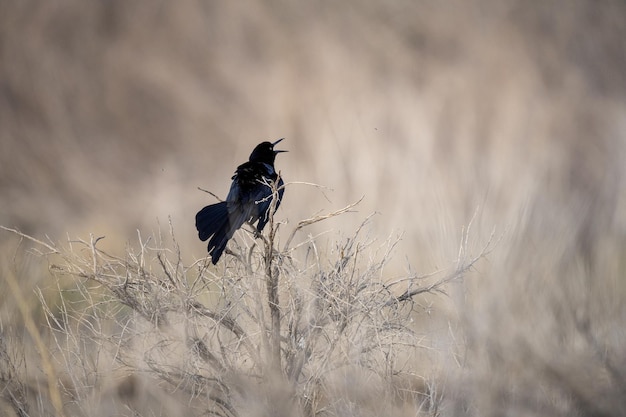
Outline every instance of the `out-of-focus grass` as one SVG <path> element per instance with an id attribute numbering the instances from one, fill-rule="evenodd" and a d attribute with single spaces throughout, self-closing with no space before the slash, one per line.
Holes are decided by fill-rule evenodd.
<path id="1" fill-rule="evenodd" d="M 403 231 L 388 278 L 400 277 L 407 262 L 420 272 L 447 266 L 456 257 L 463 227 L 476 214 L 470 244 L 479 248 L 495 228 L 505 234 L 489 261 L 436 310 L 447 312 L 429 321 L 440 360 L 435 366 L 461 387 L 449 415 L 464 415 L 466 403 L 475 415 L 498 414 L 528 403 L 537 405 L 526 414 L 566 414 L 584 382 L 610 396 L 620 378 L 611 374 L 612 364 L 624 364 L 623 329 L 625 297 L 626 203 L 624 190 L 626 66 L 626 6 L 620 1 L 537 2 L 480 0 L 454 1 L 324 2 L 302 5 L 282 1 L 203 4 L 191 1 L 148 3 L 4 2 L 0 8 L 0 223 L 39 237 L 107 236 L 101 244 L 116 253 L 139 229 L 148 234 L 171 216 L 187 263 L 204 255 L 204 245 L 196 240 L 193 214 L 209 201 L 198 185 L 225 196 L 232 171 L 259 141 L 287 137 L 277 163 L 286 181 L 311 181 L 334 189 L 323 193 L 307 185 L 290 185 L 277 217 L 293 222 L 321 209 L 340 207 L 364 194 L 361 212 L 379 211 L 372 233 L 381 237 Z M 36 287 L 50 288 L 45 267 L 24 259 L 14 240 L 1 233 L 2 279 L 16 270 L 35 314 L 40 307 L 31 290 Z M 9 296 L 2 302 L 3 324 L 22 323 Z M 357 215 L 326 224 L 323 229 L 351 230 L 362 219 Z M 583 399 L 575 405 L 582 414 L 594 414 Z M 451 359 L 450 350 L 461 356 L 458 363 Z"/>

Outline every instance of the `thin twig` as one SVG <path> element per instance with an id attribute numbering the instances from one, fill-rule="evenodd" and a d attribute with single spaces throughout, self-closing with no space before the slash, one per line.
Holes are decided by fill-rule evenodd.
<path id="1" fill-rule="evenodd" d="M 335 217 L 344 213 L 349 212 L 364 199 L 363 195 L 358 201 L 354 202 L 343 208 L 327 214 L 325 215 L 320 215 L 307 219 L 300 221 L 291 233 L 284 246 L 283 252 L 288 252 L 290 244 L 293 239 L 298 231 L 305 227 L 330 218 Z"/>
<path id="2" fill-rule="evenodd" d="M 397 297 L 394 297 L 385 304 L 386 306 L 391 305 L 411 299 L 420 294 L 434 292 L 445 293 L 441 288 L 446 284 L 455 280 L 462 278 L 464 274 L 468 271 L 481 259 L 487 256 L 494 249 L 495 245 L 492 245 L 495 229 L 491 233 L 490 237 L 478 255 L 466 262 L 462 261 L 467 250 L 468 240 L 467 235 L 470 229 L 471 221 L 467 228 L 464 228 L 464 233 L 462 237 L 462 242 L 457 261 L 457 268 L 451 273 L 437 281 L 425 287 L 419 287 L 412 290 L 407 289 L 404 293 Z M 398 281 L 392 284 L 400 282 Z"/>
<path id="3" fill-rule="evenodd" d="M 0 224 L 0 228 L 6 231 L 12 232 L 13 233 L 19 236 L 29 240 L 45 247 L 52 253 L 55 254 L 60 254 L 60 251 L 55 247 L 48 244 L 29 235 L 23 233 L 15 229 L 6 227 L 1 225 Z"/>
<path id="4" fill-rule="evenodd" d="M 204 189 L 200 187 L 197 187 L 197 189 L 204 192 L 209 194 L 214 197 L 214 198 L 218 200 L 218 202 L 222 202 L 225 200 L 223 200 L 215 194 L 212 192 L 208 190 Z"/>

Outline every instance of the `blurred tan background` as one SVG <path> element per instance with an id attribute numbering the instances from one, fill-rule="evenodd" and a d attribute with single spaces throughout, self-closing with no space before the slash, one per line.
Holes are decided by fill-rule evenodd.
<path id="1" fill-rule="evenodd" d="M 448 241 L 456 246 L 456 236 L 478 207 L 482 227 L 514 228 L 539 206 L 542 233 L 574 233 L 580 246 L 617 224 L 624 231 L 622 164 L 624 154 L 626 74 L 626 6 L 620 1 L 535 2 L 479 0 L 475 1 L 317 2 L 122 2 L 4 2 L 1 7 L 0 174 L 2 224 L 39 236 L 61 237 L 89 233 L 125 240 L 134 238 L 136 228 L 151 230 L 171 216 L 179 238 L 195 256 L 202 256 L 203 245 L 194 240 L 193 214 L 213 198 L 197 190 L 198 185 L 225 197 L 233 170 L 258 142 L 286 136 L 277 164 L 287 181 L 309 181 L 329 187 L 328 202 L 317 189 L 301 185 L 290 186 L 279 217 L 293 223 L 317 211 L 336 209 L 364 195 L 357 220 L 373 211 L 380 212 L 375 226 L 380 233 L 406 232 L 400 252 L 410 258 Z"/>
<path id="2" fill-rule="evenodd" d="M 277 218 L 288 222 L 283 232 L 311 214 L 335 210 L 365 195 L 358 212 L 314 227 L 311 233 L 332 229 L 345 236 L 369 213 L 376 212 L 369 234 L 380 241 L 403 232 L 390 276 L 402 274 L 408 262 L 421 274 L 449 266 L 457 257 L 462 231 L 475 215 L 468 244 L 477 253 L 493 231 L 503 238 L 469 284 L 453 294 L 454 308 L 467 335 L 468 353 L 481 365 L 520 337 L 545 347 L 545 356 L 565 354 L 550 348 L 552 342 L 562 347 L 564 335 L 554 338 L 556 328 L 574 329 L 579 307 L 598 325 L 600 339 L 617 348 L 623 340 L 626 292 L 626 185 L 626 3 L 620 0 L 532 1 L 515 0 L 429 1 L 265 1 L 89 2 L 68 0 L 52 2 L 4 1 L 0 5 L 0 224 L 55 241 L 77 236 L 106 235 L 102 245 L 119 255 L 127 242 L 166 228 L 170 216 L 186 262 L 205 256 L 205 245 L 197 239 L 194 222 L 195 211 L 214 201 L 197 186 L 226 197 L 232 173 L 258 142 L 285 137 L 277 163 L 286 181 L 312 182 L 330 188 L 326 190 L 300 184 L 289 185 Z M 0 233 L 6 263 L 15 251 L 15 238 L 4 232 Z M 495 378 L 488 363 L 473 374 Z M 516 370 L 528 359 L 502 360 Z M 442 336 L 441 347 L 454 342 Z M 331 245 L 336 235 L 321 239 Z"/>

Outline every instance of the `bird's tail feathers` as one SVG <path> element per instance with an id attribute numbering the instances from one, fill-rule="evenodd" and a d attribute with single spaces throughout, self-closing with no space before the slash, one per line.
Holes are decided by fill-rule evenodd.
<path id="1" fill-rule="evenodd" d="M 246 216 L 245 213 L 239 210 L 234 210 L 229 213 L 227 220 L 223 227 L 217 230 L 209 242 L 208 246 L 208 250 L 212 257 L 212 262 L 216 264 L 226 247 L 227 242 L 232 238 L 234 234 L 243 224 L 246 220 Z"/>
<path id="2" fill-rule="evenodd" d="M 196 216 L 196 225 L 200 240 L 205 241 L 210 238 L 208 245 L 208 251 L 211 256 L 213 264 L 217 263 L 225 249 L 228 240 L 232 238 L 236 230 L 240 228 L 246 220 L 246 213 L 231 206 L 230 211 L 227 202 L 220 202 L 203 208 Z"/>
<path id="3" fill-rule="evenodd" d="M 202 241 L 205 241 L 219 230 L 224 228 L 228 221 L 228 208 L 226 202 L 221 202 L 212 205 L 206 206 L 196 214 L 196 227 L 198 231 L 199 237 Z"/>

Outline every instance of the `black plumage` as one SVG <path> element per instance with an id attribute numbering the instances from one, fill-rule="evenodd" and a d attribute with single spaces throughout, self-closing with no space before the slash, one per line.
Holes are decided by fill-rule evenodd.
<path id="1" fill-rule="evenodd" d="M 226 247 L 227 242 L 246 221 L 253 223 L 258 220 L 257 229 L 260 234 L 269 219 L 269 210 L 272 200 L 272 192 L 271 183 L 276 181 L 278 177 L 274 167 L 276 154 L 287 151 L 274 150 L 274 146 L 284 139 L 280 139 L 275 142 L 263 142 L 257 145 L 249 157 L 249 161 L 239 165 L 233 177 L 229 193 L 225 201 L 204 207 L 196 216 L 196 227 L 200 238 L 203 242 L 209 239 L 207 251 L 211 256 L 213 265 L 217 263 Z M 278 199 L 276 203 L 276 209 L 280 205 L 284 192 L 284 184 L 282 177 L 278 182 Z"/>

